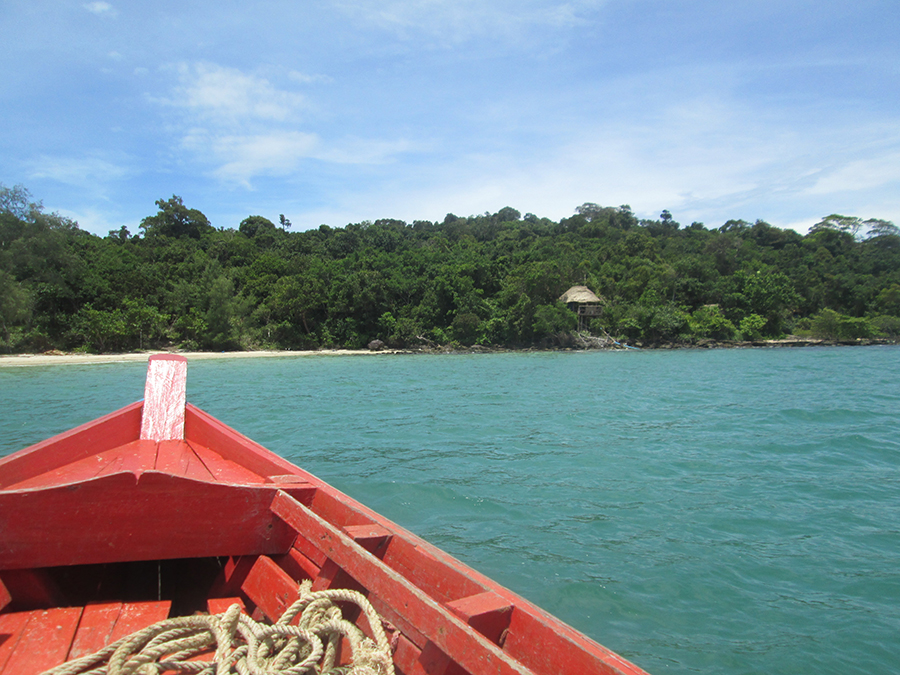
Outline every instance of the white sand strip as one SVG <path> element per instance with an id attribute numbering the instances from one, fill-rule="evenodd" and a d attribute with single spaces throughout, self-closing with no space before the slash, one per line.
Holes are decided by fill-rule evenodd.
<path id="1" fill-rule="evenodd" d="M 145 352 L 141 353 L 107 354 L 25 354 L 0 356 L 0 367 L 67 365 L 85 365 L 107 363 L 134 362 L 147 362 L 151 354 L 160 352 Z M 377 351 L 361 350 L 311 350 L 309 351 L 256 351 L 214 352 L 178 352 L 189 360 L 214 359 L 256 358 L 318 356 L 367 355 L 398 353 L 392 350 Z"/>

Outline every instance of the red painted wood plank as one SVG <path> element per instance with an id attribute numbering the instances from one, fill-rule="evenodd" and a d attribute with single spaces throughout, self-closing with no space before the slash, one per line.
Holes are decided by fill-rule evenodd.
<path id="1" fill-rule="evenodd" d="M 0 532 L 4 533 L 3 545 L 0 549 L 0 569 L 16 569 L 138 560 L 285 553 L 290 550 L 295 533 L 271 513 L 270 505 L 277 488 L 266 486 L 234 486 L 192 480 L 148 471 L 138 478 L 131 474 L 116 474 L 77 484 L 46 489 L 0 492 Z"/>
<path id="2" fill-rule="evenodd" d="M 318 576 L 321 566 L 316 564 L 296 548 L 292 548 L 287 554 L 280 556 L 272 556 L 274 561 L 292 577 L 297 580 L 314 579 Z"/>
<path id="3" fill-rule="evenodd" d="M 85 457 L 9 486 L 5 489 L 15 489 L 36 488 L 80 482 L 101 476 L 127 471 L 138 475 L 144 471 L 152 470 L 156 464 L 158 442 L 152 441 L 134 441 L 88 457 Z"/>
<path id="4" fill-rule="evenodd" d="M 480 593 L 486 590 L 484 586 L 480 585 L 462 570 L 435 556 L 433 548 L 420 546 L 401 537 L 395 537 L 384 556 L 383 560 L 405 578 L 437 600 L 447 602 Z"/>
<path id="5" fill-rule="evenodd" d="M 184 438 L 184 431 L 187 361 L 184 356 L 172 354 L 157 354 L 149 358 L 140 434 L 141 440 L 179 440 Z"/>
<path id="6" fill-rule="evenodd" d="M 395 666 L 395 670 L 400 672 L 403 675 L 428 675 L 419 660 L 422 653 L 420 649 L 403 635 L 398 636 L 397 645 L 393 655 L 393 661 Z"/>
<path id="7" fill-rule="evenodd" d="M 193 405 L 187 403 L 185 417 L 185 438 L 193 443 L 209 448 L 213 448 L 222 458 L 230 460 L 263 477 L 292 474 L 301 476 L 317 484 L 321 483 L 305 472 L 219 421 Z"/>
<path id="8" fill-rule="evenodd" d="M 158 448 L 159 444 L 155 441 L 145 440 L 137 440 L 109 451 L 103 455 L 113 458 L 97 475 L 97 477 L 127 472 L 138 476 L 143 472 L 153 470 L 156 465 Z"/>
<path id="9" fill-rule="evenodd" d="M 365 549 L 377 557 L 382 558 L 384 555 L 391 541 L 393 535 L 391 531 L 379 524 L 367 524 L 369 525 L 349 526 L 344 529 L 348 536 Z"/>
<path id="10" fill-rule="evenodd" d="M 267 482 L 266 478 L 230 460 L 225 459 L 215 451 L 191 441 L 187 441 L 194 452 L 215 480 L 219 482 L 235 484 L 261 484 Z"/>
<path id="11" fill-rule="evenodd" d="M 15 650 L 17 644 L 22 632 L 30 619 L 31 612 L 16 612 L 18 613 L 0 614 L 0 674 L 2 674 L 9 659 Z"/>
<path id="12" fill-rule="evenodd" d="M 60 467 L 117 447 L 138 439 L 139 434 L 142 404 L 138 402 L 86 424 L 0 459 L 0 490 Z"/>
<path id="13" fill-rule="evenodd" d="M 114 642 L 135 632 L 168 618 L 171 608 L 171 601 L 144 601 L 142 602 L 129 602 L 123 604 L 115 625 L 110 636 L 110 642 Z"/>
<path id="14" fill-rule="evenodd" d="M 31 613 L 27 624 L 21 632 L 19 639 L 4 668 L 2 675 L 37 675 L 64 662 L 79 622 L 82 608 L 56 608 L 47 610 L 36 610 Z"/>
<path id="15" fill-rule="evenodd" d="M 284 493 L 279 493 L 273 503 L 273 510 L 302 536 L 312 539 L 328 556 L 369 591 L 370 595 L 376 595 L 404 616 L 446 654 L 451 654 L 460 665 L 476 675 L 526 673 L 530 671 L 507 655 L 500 649 L 378 559 L 353 542 L 348 536 Z"/>
<path id="16" fill-rule="evenodd" d="M 204 481 L 214 481 L 214 477 L 187 442 L 179 440 L 159 441 L 156 467 L 157 471 Z"/>
<path id="17" fill-rule="evenodd" d="M 321 568 L 327 560 L 325 554 L 312 542 L 303 537 L 297 537 L 293 545 L 293 549 L 299 552 L 313 563 L 316 568 Z M 313 573 L 313 578 L 316 576 Z"/>
<path id="18" fill-rule="evenodd" d="M 358 508 L 356 504 L 332 488 L 333 489 L 321 489 L 317 491 L 310 506 L 312 510 L 330 523 L 338 527 L 343 528 L 350 526 L 370 525 L 374 524 L 371 515 Z"/>
<path id="19" fill-rule="evenodd" d="M 101 474 L 113 460 L 109 453 L 116 453 L 115 450 L 88 457 L 63 465 L 41 474 L 29 478 L 9 486 L 5 489 L 15 489 L 38 488 L 50 485 L 58 485 L 88 480 Z"/>
<path id="20" fill-rule="evenodd" d="M 299 587 L 296 581 L 267 556 L 260 556 L 254 565 L 243 584 L 241 590 L 272 622 L 276 621 L 281 617 L 285 610 L 299 598 Z"/>
<path id="21" fill-rule="evenodd" d="M 121 611 L 122 603 L 117 602 L 109 603 L 91 603 L 84 608 L 78 627 L 67 656 L 67 661 L 92 654 L 106 646 L 110 643 L 110 636 Z"/>
<path id="22" fill-rule="evenodd" d="M 564 661 L 568 672 L 607 675 L 648 675 L 644 671 L 613 652 L 592 641 L 548 615 L 544 617 L 517 608 L 512 615 L 504 646 L 507 652 L 537 672 L 554 672 L 559 669 L 559 664 Z"/>
<path id="23" fill-rule="evenodd" d="M 230 597 L 228 598 L 212 598 L 207 600 L 207 608 L 210 615 L 225 613 L 233 604 L 238 604 L 244 614 L 247 612 L 246 606 L 242 598 L 238 597 Z"/>
<path id="24" fill-rule="evenodd" d="M 489 591 L 447 603 L 448 608 L 467 623 L 493 642 L 502 646 L 505 634 L 509 626 L 514 607 L 504 598 L 491 591 Z"/>

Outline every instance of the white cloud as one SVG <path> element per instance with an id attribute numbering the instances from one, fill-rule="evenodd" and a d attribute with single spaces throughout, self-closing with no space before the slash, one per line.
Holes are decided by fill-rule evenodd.
<path id="1" fill-rule="evenodd" d="M 82 6 L 88 11 L 99 16 L 114 16 L 118 13 L 110 3 L 101 1 L 92 2 L 86 3 Z"/>
<path id="2" fill-rule="evenodd" d="M 900 153 L 894 152 L 889 154 L 849 162 L 830 169 L 823 170 L 820 177 L 816 180 L 815 184 L 807 190 L 808 194 L 817 195 L 825 195 L 844 192 L 869 190 L 882 187 L 893 183 L 900 184 Z"/>
<path id="3" fill-rule="evenodd" d="M 586 15 L 608 1 L 606 0 L 575 0 L 546 2 L 541 0 L 502 0 L 487 2 L 480 0 L 339 0 L 336 4 L 352 21 L 392 32 L 402 38 L 424 37 L 443 43 L 456 43 L 477 37 L 489 36 L 494 40 L 501 38 L 507 40 L 520 38 L 523 31 L 530 29 L 565 28 L 586 23 Z"/>
<path id="4" fill-rule="evenodd" d="M 98 157 L 84 157 L 80 158 L 64 157 L 40 156 L 31 162 L 31 169 L 29 173 L 30 178 L 49 179 L 73 186 L 94 189 L 101 185 L 127 177 L 131 173 L 127 168 Z"/>
<path id="5" fill-rule="evenodd" d="M 262 175 L 284 175 L 293 172 L 302 160 L 313 155 L 320 142 L 315 134 L 292 131 L 276 131 L 255 135 L 233 135 L 211 136 L 201 131 L 194 131 L 184 139 L 185 146 L 201 155 L 211 155 L 219 166 L 212 173 L 218 178 L 228 182 L 238 183 L 250 189 L 250 179 Z"/>
<path id="6" fill-rule="evenodd" d="M 388 162 L 399 153 L 408 152 L 413 145 L 405 140 L 391 141 L 353 138 L 324 142 L 318 133 L 309 130 L 300 113 L 307 105 L 303 95 L 278 88 L 267 78 L 210 63 L 177 65 L 178 82 L 169 97 L 160 101 L 184 111 L 184 116 L 178 123 L 182 129 L 182 147 L 195 154 L 201 162 L 215 164 L 210 174 L 227 183 L 236 183 L 249 189 L 254 178 L 261 176 L 285 176 L 297 171 L 302 160 L 313 159 L 333 164 L 378 164 Z M 293 71 L 286 74 L 291 81 L 309 83 L 321 78 L 305 76 Z"/>
<path id="7" fill-rule="evenodd" d="M 287 122 L 296 121 L 304 104 L 304 97 L 297 93 L 278 89 L 266 78 L 210 63 L 200 63 L 191 65 L 183 64 L 177 67 L 179 83 L 167 103 L 184 109 L 204 120 L 213 122 L 220 125 L 235 126 L 254 121 L 265 122 Z"/>

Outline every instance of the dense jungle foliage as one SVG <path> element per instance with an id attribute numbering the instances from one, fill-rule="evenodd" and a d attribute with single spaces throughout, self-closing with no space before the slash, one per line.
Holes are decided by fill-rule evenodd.
<path id="1" fill-rule="evenodd" d="M 556 222 L 507 207 L 494 214 L 464 217 L 448 214 L 443 222 L 382 220 L 293 232 L 283 215 L 278 225 L 260 216 L 249 216 L 235 228 L 214 228 L 200 211 L 186 207 L 178 196 L 156 202 L 158 212 L 141 220 L 137 235 L 123 228 L 102 238 L 80 230 L 74 221 L 45 211 L 22 187 L 0 187 L 0 352 L 63 350 L 116 351 L 165 347 L 220 350 L 267 348 L 360 348 L 376 338 L 393 347 L 445 345 L 551 346 L 564 343 L 577 327 L 576 315 L 557 300 L 571 286 L 583 283 L 603 299 L 603 314 L 590 322 L 591 333 L 644 344 L 720 340 L 777 338 L 789 333 L 837 339 L 897 337 L 900 332 L 900 231 L 891 222 L 833 215 L 826 218 L 805 235 L 757 221 L 732 220 L 713 230 L 697 222 L 682 228 L 667 210 L 656 220 L 637 220 L 629 207 L 579 206 L 572 217 Z"/>

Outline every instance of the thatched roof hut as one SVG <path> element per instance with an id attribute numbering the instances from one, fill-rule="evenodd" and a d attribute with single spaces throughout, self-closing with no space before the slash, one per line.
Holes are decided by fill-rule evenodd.
<path id="1" fill-rule="evenodd" d="M 584 285 L 573 286 L 558 299 L 565 304 L 598 304 L 602 302 L 600 298 Z"/>
<path id="2" fill-rule="evenodd" d="M 578 327 L 579 331 L 584 330 L 588 324 L 591 317 L 597 317 L 601 315 L 602 311 L 601 305 L 602 301 L 598 296 L 585 286 L 581 285 L 572 287 L 561 296 L 559 300 L 564 303 L 573 311 L 578 315 Z"/>

